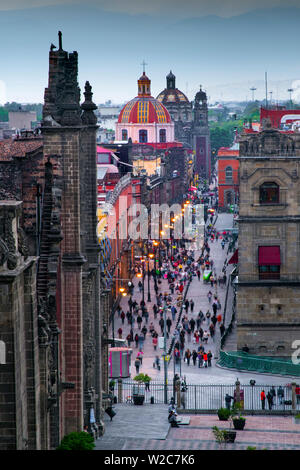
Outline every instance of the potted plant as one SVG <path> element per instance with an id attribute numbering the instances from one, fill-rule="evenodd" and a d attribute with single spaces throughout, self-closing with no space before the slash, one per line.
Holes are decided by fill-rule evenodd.
<path id="1" fill-rule="evenodd" d="M 245 418 L 241 416 L 241 407 L 240 403 L 235 403 L 232 407 L 231 414 L 231 418 L 233 423 L 234 429 L 239 430 L 243 430 L 246 422 L 246 420 Z"/>
<path id="2" fill-rule="evenodd" d="M 141 405 L 144 403 L 145 393 L 145 388 L 142 386 L 150 383 L 151 379 L 147 374 L 145 374 L 141 373 L 136 376 L 135 376 L 133 380 L 137 382 L 137 385 L 133 387 L 133 401 L 135 405 Z"/>
<path id="3" fill-rule="evenodd" d="M 300 424 L 300 413 L 298 413 L 298 414 L 294 416 L 294 423 L 296 424 Z"/>
<path id="4" fill-rule="evenodd" d="M 228 430 L 224 429 L 220 429 L 216 426 L 215 425 L 212 429 L 212 430 L 217 442 L 222 446 L 223 444 L 225 445 L 228 443 L 234 443 L 236 436 L 236 431 L 232 431 L 231 429 Z"/>
<path id="5" fill-rule="evenodd" d="M 217 413 L 220 421 L 228 421 L 228 420 L 230 416 L 230 410 L 226 408 L 220 408 Z"/>

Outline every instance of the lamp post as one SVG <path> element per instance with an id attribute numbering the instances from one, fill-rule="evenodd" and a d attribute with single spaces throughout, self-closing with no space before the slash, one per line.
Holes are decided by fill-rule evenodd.
<path id="1" fill-rule="evenodd" d="M 148 256 L 148 302 L 151 302 L 150 284 L 150 267 L 149 269 L 150 260 L 152 260 L 154 256 L 153 252 L 152 254 L 151 252 Z"/>
<path id="2" fill-rule="evenodd" d="M 167 308 L 166 299 L 164 302 L 163 316 L 164 318 L 164 403 L 166 404 L 168 403 L 167 396 L 167 381 L 168 383 L 167 374 L 167 370 L 166 351 L 166 312 Z"/>

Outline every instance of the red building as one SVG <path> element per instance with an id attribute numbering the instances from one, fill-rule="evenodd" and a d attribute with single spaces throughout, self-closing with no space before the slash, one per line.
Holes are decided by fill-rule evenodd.
<path id="1" fill-rule="evenodd" d="M 261 108 L 260 113 L 260 120 L 262 125 L 264 120 L 269 119 L 271 120 L 272 127 L 274 128 L 288 131 L 289 130 L 294 131 L 295 129 L 300 127 L 300 110 L 298 109 L 295 110 L 279 109 L 278 108 L 272 109 Z"/>
<path id="2" fill-rule="evenodd" d="M 239 167 L 239 163 L 238 159 L 239 155 L 239 143 L 235 143 L 231 148 L 221 147 L 219 150 L 217 155 L 218 161 L 218 188 L 219 208 L 225 208 L 229 205 L 237 203 L 238 199 L 239 183 L 238 171 Z"/>

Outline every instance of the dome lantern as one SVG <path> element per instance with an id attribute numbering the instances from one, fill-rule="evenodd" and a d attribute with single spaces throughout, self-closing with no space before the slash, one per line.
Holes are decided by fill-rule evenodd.
<path id="1" fill-rule="evenodd" d="M 170 72 L 167 76 L 166 78 L 167 82 L 167 89 L 175 89 L 175 81 L 176 77 L 175 76 L 172 72 L 171 70 Z"/>

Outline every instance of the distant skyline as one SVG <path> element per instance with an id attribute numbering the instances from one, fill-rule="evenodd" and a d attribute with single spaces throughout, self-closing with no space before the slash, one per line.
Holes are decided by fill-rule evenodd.
<path id="1" fill-rule="evenodd" d="M 288 88 L 294 88 L 293 99 L 300 101 L 300 64 L 298 47 L 299 41 L 300 1 L 267 0 L 253 1 L 188 0 L 184 2 L 177 0 L 154 0 L 150 2 L 139 0 L 89 0 L 85 2 L 69 0 L 13 0 L 9 2 L 0 0 L 0 36 L 2 47 L 2 65 L 0 75 L 0 104 L 7 101 L 30 102 L 42 102 L 48 78 L 48 54 L 51 42 L 57 45 L 57 30 L 63 31 L 63 48 L 68 51 L 77 50 L 79 55 L 79 85 L 82 90 L 87 79 L 91 82 L 94 94 L 93 98 L 97 105 L 110 99 L 114 103 L 124 103 L 137 95 L 137 79 L 141 75 L 143 59 L 147 62 L 146 72 L 151 80 L 152 95 L 157 96 L 166 85 L 166 76 L 171 69 L 176 76 L 176 86 L 193 99 L 201 83 L 212 102 L 221 101 L 251 99 L 250 87 L 256 86 L 255 97 L 260 100 L 264 99 L 264 73 L 268 71 L 269 89 L 272 93 L 273 100 L 289 100 Z"/>

